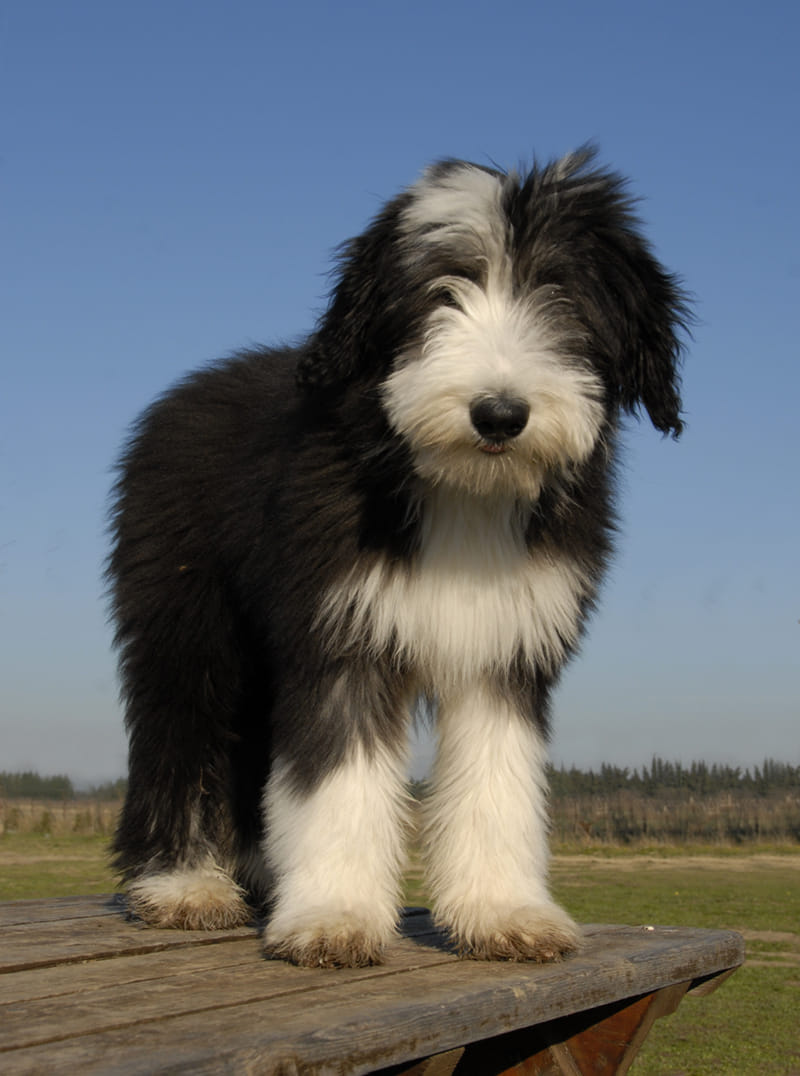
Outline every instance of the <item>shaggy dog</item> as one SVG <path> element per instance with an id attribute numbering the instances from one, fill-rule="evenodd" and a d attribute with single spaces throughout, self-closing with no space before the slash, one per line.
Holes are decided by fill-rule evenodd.
<path id="1" fill-rule="evenodd" d="M 109 571 L 130 743 L 130 785 L 114 845 L 134 913 L 158 927 L 221 928 L 246 921 L 250 902 L 267 901 L 266 951 L 302 965 L 353 966 L 376 962 L 395 931 L 407 816 L 406 757 L 410 715 L 421 698 L 434 713 L 438 742 L 432 792 L 424 807 L 425 860 L 437 919 L 463 953 L 489 959 L 550 961 L 577 947 L 579 930 L 548 893 L 545 765 L 549 697 L 563 665 L 575 651 L 611 551 L 615 445 L 621 412 L 646 411 L 657 430 L 677 436 L 681 429 L 677 370 L 687 309 L 677 281 L 658 264 L 642 236 L 622 180 L 584 151 L 519 175 L 450 159 L 431 168 L 344 248 L 331 301 L 315 332 L 297 348 L 249 350 L 193 375 L 163 396 L 140 419 L 121 462 L 113 514 L 114 544 Z"/>

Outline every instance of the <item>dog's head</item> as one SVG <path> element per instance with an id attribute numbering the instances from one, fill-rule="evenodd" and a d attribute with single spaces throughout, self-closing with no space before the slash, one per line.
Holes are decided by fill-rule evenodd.
<path id="1" fill-rule="evenodd" d="M 584 151 L 524 175 L 506 174 L 461 161 L 445 161 L 429 169 L 418 183 L 388 205 L 363 235 L 347 244 L 332 301 L 300 365 L 299 380 L 312 391 L 335 392 L 355 382 L 376 387 L 390 427 L 409 447 L 417 474 L 430 481 L 457 485 L 477 493 L 500 491 L 536 496 L 547 471 L 570 471 L 588 459 L 615 425 L 619 411 L 646 411 L 657 430 L 677 436 L 681 430 L 678 365 L 688 312 L 679 284 L 656 261 L 641 233 L 620 177 L 593 167 L 593 153 Z"/>

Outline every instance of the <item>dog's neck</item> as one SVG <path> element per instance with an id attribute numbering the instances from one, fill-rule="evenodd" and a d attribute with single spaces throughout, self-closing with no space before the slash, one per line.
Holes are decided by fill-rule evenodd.
<path id="1" fill-rule="evenodd" d="M 531 514 L 531 505 L 507 497 L 476 496 L 457 488 L 438 485 L 429 491 L 423 502 L 420 553 L 423 560 L 429 562 L 458 560 L 462 557 L 471 561 L 497 557 L 507 558 L 509 554 L 524 552 L 526 528 Z"/>

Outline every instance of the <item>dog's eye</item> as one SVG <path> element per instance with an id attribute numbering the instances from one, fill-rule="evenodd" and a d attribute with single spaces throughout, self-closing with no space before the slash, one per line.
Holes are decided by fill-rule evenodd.
<path id="1" fill-rule="evenodd" d="M 447 286 L 443 286 L 437 290 L 437 297 L 441 305 L 453 308 L 460 309 L 460 303 L 454 289 Z"/>

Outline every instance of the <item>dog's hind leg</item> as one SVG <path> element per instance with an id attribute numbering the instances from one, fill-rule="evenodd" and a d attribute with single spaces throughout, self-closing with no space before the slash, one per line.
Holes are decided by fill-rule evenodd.
<path id="1" fill-rule="evenodd" d="M 210 853 L 205 860 L 190 865 L 179 865 L 168 869 L 145 871 L 128 885 L 128 902 L 131 913 L 153 926 L 211 930 L 229 928 L 246 923 L 252 914 L 245 901 L 245 894 L 225 869 L 219 866 Z"/>
<path id="2" fill-rule="evenodd" d="M 204 616 L 186 614 L 187 603 L 160 601 L 144 606 L 149 591 L 140 585 L 131 604 L 130 625 L 121 633 L 123 681 L 127 705 L 126 720 L 130 736 L 128 790 L 114 840 L 115 863 L 126 884 L 130 911 L 154 926 L 190 929 L 226 928 L 246 921 L 252 914 L 233 875 L 238 858 L 239 832 L 234 816 L 235 781 L 231 764 L 242 693 L 242 672 L 220 594 L 207 584 L 200 595 Z M 254 815 L 259 794 L 252 793 Z M 190 598 L 188 578 L 185 597 Z"/>
<path id="3" fill-rule="evenodd" d="M 252 914 L 245 900 L 245 892 L 232 877 L 236 859 L 231 851 L 234 846 L 225 808 L 211 799 L 213 791 L 205 788 L 203 774 L 193 780 L 177 767 L 153 786 L 135 781 L 136 767 L 132 760 L 130 790 L 121 816 L 114 844 L 117 865 L 127 882 L 128 905 L 131 912 L 152 926 L 188 929 L 222 929 L 246 922 Z M 154 757 L 150 765 L 151 771 L 163 769 L 162 764 Z"/>
<path id="4" fill-rule="evenodd" d="M 438 716 L 439 746 L 433 778 L 433 791 L 426 804 L 425 837 L 428 877 L 438 922 L 447 929 L 464 955 L 488 959 L 550 961 L 578 946 L 578 928 L 549 895 L 547 884 L 548 859 L 544 739 L 533 717 L 519 711 L 517 699 L 492 685 L 477 684 L 473 690 L 441 701 Z"/>

